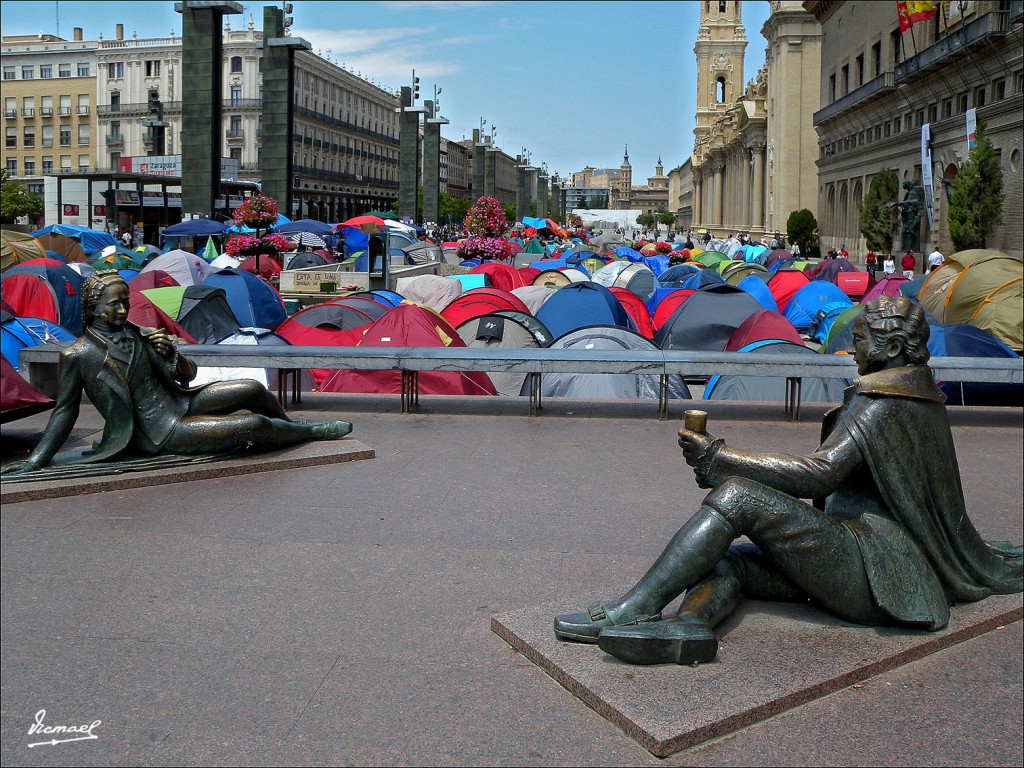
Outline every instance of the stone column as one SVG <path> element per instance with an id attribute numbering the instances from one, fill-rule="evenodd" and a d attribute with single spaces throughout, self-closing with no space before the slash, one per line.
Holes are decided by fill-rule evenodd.
<path id="1" fill-rule="evenodd" d="M 448 119 L 428 117 L 425 121 L 424 132 L 423 159 L 423 217 L 425 221 L 438 223 L 439 217 L 440 171 L 440 153 L 441 125 L 449 123 Z"/>
<path id="2" fill-rule="evenodd" d="M 693 188 L 692 221 L 693 225 L 700 225 L 702 222 L 702 209 L 703 211 L 702 200 L 703 188 L 702 177 L 696 173 L 693 176 Z"/>
<path id="3" fill-rule="evenodd" d="M 724 163 L 720 160 L 715 160 L 713 165 L 714 181 L 713 219 L 717 228 L 721 231 L 723 224 L 724 177 L 723 179 Z"/>
<path id="4" fill-rule="evenodd" d="M 751 156 L 753 163 L 752 217 L 751 225 L 761 230 L 765 229 L 764 212 L 764 197 L 765 193 L 764 176 L 764 159 L 765 143 L 755 143 L 751 150 Z"/>

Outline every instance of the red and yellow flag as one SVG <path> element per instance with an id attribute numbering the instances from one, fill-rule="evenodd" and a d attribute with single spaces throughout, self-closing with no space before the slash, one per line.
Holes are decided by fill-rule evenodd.
<path id="1" fill-rule="evenodd" d="M 915 23 L 929 20 L 934 17 L 940 4 L 940 0 L 897 0 L 896 4 L 900 31 L 902 33 L 911 28 Z"/>

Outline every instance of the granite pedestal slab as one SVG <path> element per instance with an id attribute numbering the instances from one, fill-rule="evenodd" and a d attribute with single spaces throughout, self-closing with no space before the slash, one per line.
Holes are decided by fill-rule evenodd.
<path id="1" fill-rule="evenodd" d="M 314 441 L 271 452 L 253 453 L 221 460 L 140 471 L 124 472 L 104 475 L 37 482 L 4 483 L 0 480 L 0 503 L 5 504 L 84 494 L 161 485 L 207 479 L 333 464 L 375 458 L 375 450 L 358 441 L 347 438 L 342 440 Z"/>
<path id="2" fill-rule="evenodd" d="M 746 601 L 716 630 L 720 641 L 717 660 L 697 666 L 662 665 L 640 666 L 624 664 L 593 645 L 558 640 L 552 630 L 553 617 L 601 601 L 601 594 L 569 606 L 563 602 L 492 616 L 491 629 L 573 694 L 656 756 L 664 757 L 746 727 L 952 645 L 1021 619 L 1024 614 L 1022 595 L 1015 594 L 954 606 L 948 628 L 937 633 L 892 627 L 864 627 L 845 623 L 810 605 Z"/>

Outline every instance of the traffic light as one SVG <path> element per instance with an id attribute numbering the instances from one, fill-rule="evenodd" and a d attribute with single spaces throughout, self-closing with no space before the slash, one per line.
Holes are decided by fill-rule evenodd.
<path id="1" fill-rule="evenodd" d="M 415 76 L 415 73 L 413 76 L 413 90 L 412 94 L 413 104 L 419 97 L 419 88 L 420 78 Z"/>
<path id="2" fill-rule="evenodd" d="M 148 94 L 148 108 L 151 113 L 157 113 L 160 109 L 161 104 L 159 94 L 159 89 L 154 87 L 149 89 Z"/>

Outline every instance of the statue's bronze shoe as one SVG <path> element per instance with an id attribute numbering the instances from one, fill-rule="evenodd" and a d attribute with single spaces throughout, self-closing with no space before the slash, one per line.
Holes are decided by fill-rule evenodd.
<path id="1" fill-rule="evenodd" d="M 626 663 L 642 665 L 673 663 L 684 665 L 709 662 L 716 657 L 718 645 L 717 640 L 712 630 L 704 624 L 672 619 L 655 623 L 628 627 L 608 627 L 599 633 L 598 644 L 601 649 Z"/>
<path id="2" fill-rule="evenodd" d="M 596 643 L 601 630 L 608 627 L 634 625 L 660 621 L 661 614 L 637 616 L 616 616 L 610 607 L 602 605 L 589 606 L 586 612 L 575 613 L 558 616 L 554 619 L 554 629 L 556 637 L 589 643 Z"/>
<path id="3" fill-rule="evenodd" d="M 329 440 L 340 439 L 352 432 L 352 424 L 344 421 L 328 421 L 321 423 L 314 427 L 321 439 Z"/>

